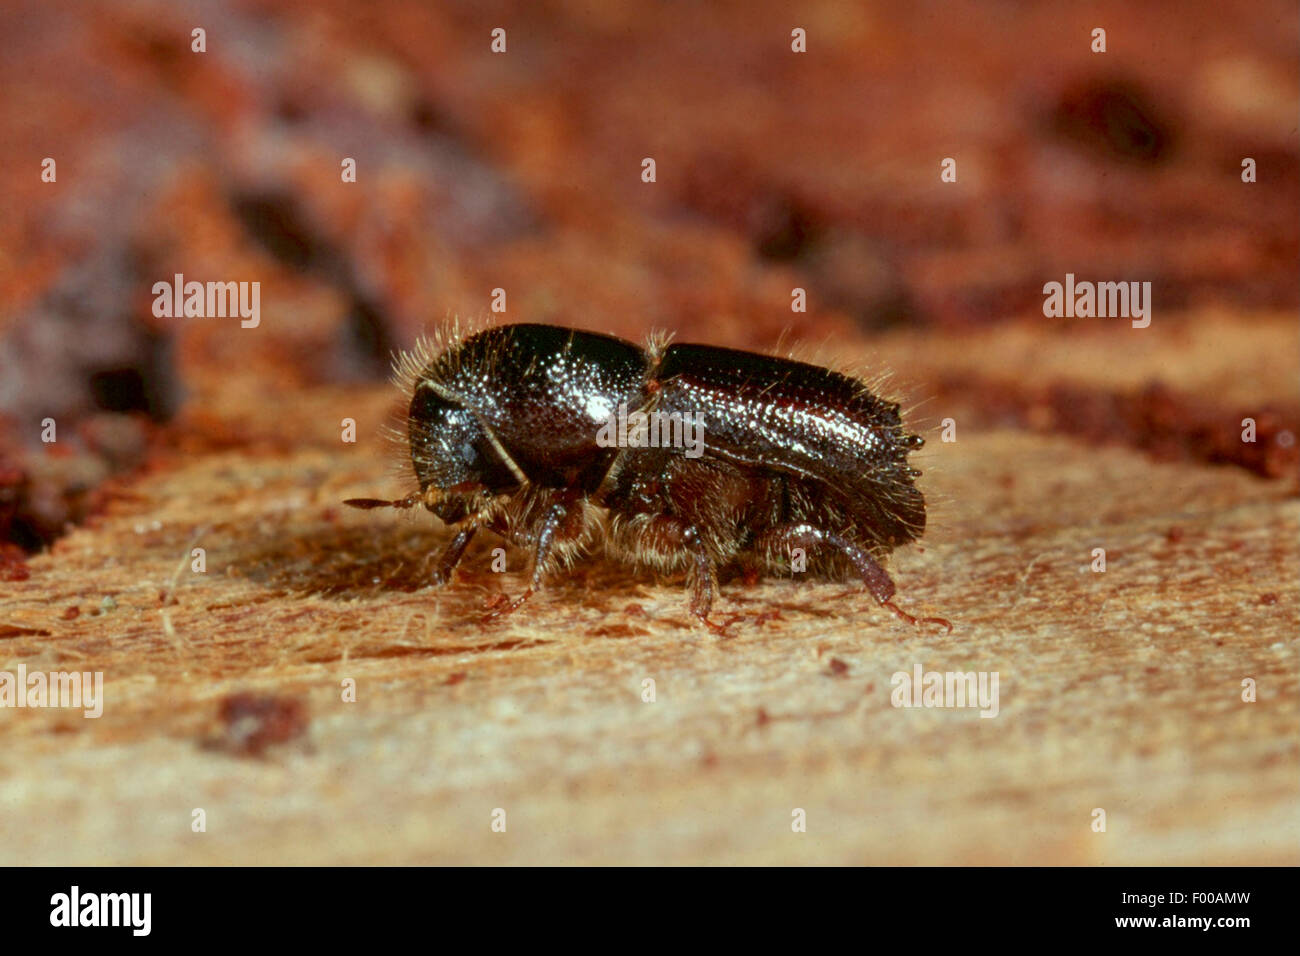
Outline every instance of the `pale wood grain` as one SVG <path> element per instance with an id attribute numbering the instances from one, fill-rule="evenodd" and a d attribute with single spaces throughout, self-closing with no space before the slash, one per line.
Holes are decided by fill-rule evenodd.
<path id="1" fill-rule="evenodd" d="M 893 565 L 903 606 L 952 618 L 954 633 L 909 630 L 845 585 L 800 579 L 728 584 L 719 610 L 747 613 L 724 641 L 691 625 L 683 593 L 593 557 L 501 626 L 477 621 L 490 596 L 522 587 L 523 555 L 510 552 L 511 573 L 492 574 L 488 544 L 476 543 L 464 574 L 450 590 L 421 589 L 424 557 L 447 538 L 433 519 L 339 508 L 345 496 L 402 490 L 386 473 L 375 432 L 393 398 L 387 389 L 303 391 L 271 416 L 241 418 L 237 400 L 222 414 L 262 431 L 250 449 L 179 455 L 134 481 L 101 521 L 70 533 L 0 597 L 0 625 L 49 632 L 0 638 L 0 666 L 105 671 L 107 704 L 99 721 L 64 710 L 0 710 L 0 863 L 777 863 L 1298 863 L 1297 534 L 1300 517 L 1293 481 L 1266 481 L 1231 468 L 1153 463 L 1139 453 L 1005 431 L 973 432 L 926 448 L 924 486 L 934 502 L 924 546 L 898 553 Z M 309 742 L 286 744 L 258 760 L 205 749 L 221 696 L 250 689 L 304 700 L 310 715 Z M 889 677 L 920 662 L 926 669 L 999 672 L 1001 714 L 892 708 Z M 346 414 L 359 418 L 360 444 L 341 446 L 335 425 Z M 207 550 L 208 573 L 195 576 L 181 563 L 196 543 Z M 900 363 L 922 346 L 903 337 L 882 344 Z M 1106 573 L 1084 571 L 1095 546 L 1107 549 Z M 207 810 L 208 833 L 190 832 L 192 808 Z M 489 831 L 495 807 L 508 810 L 508 833 Z M 794 807 L 808 811 L 808 833 L 790 832 Z M 358 703 L 340 701 L 343 678 L 357 679 Z M 1258 681 L 1258 702 L 1241 702 L 1242 678 Z M 1090 831 L 1094 807 L 1107 809 L 1107 833 Z M 641 702 L 642 679 L 656 680 L 657 702 Z M 110 594 L 117 608 L 92 614 Z"/>

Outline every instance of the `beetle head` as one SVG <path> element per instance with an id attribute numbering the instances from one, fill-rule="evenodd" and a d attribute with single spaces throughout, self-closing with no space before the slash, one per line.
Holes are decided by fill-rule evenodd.
<path id="1" fill-rule="evenodd" d="M 426 381 L 415 388 L 408 414 L 408 434 L 412 464 L 427 508 L 448 523 L 455 523 L 480 510 L 491 496 L 517 487 L 520 481 L 502 458 L 502 453 L 481 419 L 471 408 L 441 395 Z"/>

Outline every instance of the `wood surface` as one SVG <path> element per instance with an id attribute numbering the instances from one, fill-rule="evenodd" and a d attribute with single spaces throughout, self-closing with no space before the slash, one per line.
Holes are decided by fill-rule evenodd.
<path id="1" fill-rule="evenodd" d="M 725 583 L 718 614 L 740 615 L 723 639 L 691 624 L 680 584 L 656 582 L 593 555 L 502 624 L 479 621 L 493 596 L 521 590 L 527 558 L 510 550 L 507 574 L 491 571 L 493 540 L 476 542 L 454 585 L 425 588 L 428 560 L 448 536 L 432 516 L 346 510 L 344 497 L 403 492 L 408 485 L 379 433 L 397 398 L 386 386 L 274 388 L 237 369 L 191 396 L 174 431 L 191 437 L 115 486 L 106 511 L 28 562 L 29 578 L 0 585 L 0 669 L 104 671 L 106 703 L 99 720 L 61 709 L 0 711 L 0 864 L 473 863 L 1296 864 L 1300 859 L 1296 475 L 1267 479 L 1238 467 L 1156 459 L 1135 448 L 985 422 L 957 399 L 934 401 L 939 378 L 973 366 L 1025 382 L 1065 378 L 1085 387 L 1128 389 L 1159 377 L 1231 414 L 1266 402 L 1296 405 L 1294 316 L 1187 315 L 1163 327 L 1064 336 L 1042 324 L 950 335 L 900 332 L 838 344 L 841 360 L 890 370 L 930 440 L 919 460 L 931 506 L 928 534 L 891 562 L 902 607 L 952 619 L 954 631 L 909 629 L 850 586 L 800 578 Z M 989 720 L 970 710 L 891 707 L 891 675 L 924 670 L 998 672 L 1001 712 Z M 270 721 L 224 719 L 269 697 Z M 952 415 L 958 440 L 942 443 L 935 425 Z M 342 418 L 357 419 L 357 444 L 340 441 Z M 193 547 L 206 549 L 206 574 L 190 570 Z M 807 811 L 807 833 L 791 832 L 794 808 Z M 1089 570 L 1096 547 L 1106 548 L 1106 572 Z M 1242 679 L 1256 681 L 1258 700 L 1242 702 Z M 507 832 L 492 832 L 493 809 L 506 810 Z M 191 831 L 193 809 L 206 811 L 206 833 Z M 1106 832 L 1093 832 L 1093 809 L 1106 810 Z M 356 702 L 342 701 L 344 679 L 356 680 Z M 645 679 L 655 681 L 655 702 L 641 699 Z"/>

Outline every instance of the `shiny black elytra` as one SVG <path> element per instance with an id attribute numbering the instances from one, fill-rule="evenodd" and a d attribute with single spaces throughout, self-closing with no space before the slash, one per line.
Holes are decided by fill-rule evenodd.
<path id="1" fill-rule="evenodd" d="M 355 507 L 425 507 L 456 530 L 434 573 L 438 583 L 447 583 L 478 528 L 486 528 L 535 554 L 530 588 L 489 616 L 510 613 L 540 587 L 548 570 L 572 562 L 603 529 L 607 551 L 623 560 L 668 573 L 685 571 L 692 589 L 691 612 L 707 626 L 720 569 L 733 565 L 788 574 L 796 547 L 834 576 L 858 575 L 879 603 L 913 625 L 919 622 L 892 603 L 895 587 L 880 560 L 894 548 L 919 537 L 925 527 L 925 504 L 906 456 L 924 441 L 903 429 L 897 404 L 877 398 L 859 381 L 818 366 L 736 350 L 688 344 L 638 346 L 612 336 L 551 326 L 519 324 L 491 328 L 450 345 L 426 363 L 410 363 L 407 435 L 419 492 L 397 501 L 350 499 Z M 602 423 L 623 404 L 628 410 L 701 416 L 704 453 L 689 458 L 684 447 L 605 447 L 596 440 Z"/>

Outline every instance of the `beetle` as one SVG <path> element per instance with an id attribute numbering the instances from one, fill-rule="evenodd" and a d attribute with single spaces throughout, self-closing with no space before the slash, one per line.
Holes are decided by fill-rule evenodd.
<path id="1" fill-rule="evenodd" d="M 716 346 L 668 343 L 652 338 L 643 347 L 606 334 L 537 324 L 492 326 L 467 337 L 454 336 L 438 353 L 399 357 L 399 380 L 410 393 L 404 433 L 419 490 L 399 500 L 347 499 L 356 508 L 424 506 L 455 531 L 433 572 L 435 583 L 448 583 L 475 534 L 484 528 L 533 553 L 533 568 L 529 588 L 488 616 L 510 614 L 540 588 L 549 571 L 570 563 L 602 537 L 609 555 L 665 573 L 686 573 L 692 615 L 714 630 L 722 629 L 709 618 L 721 569 L 738 565 L 776 573 L 790 570 L 792 549 L 822 555 L 822 570 L 835 577 L 857 575 L 877 602 L 910 624 L 951 624 L 940 618 L 917 619 L 892 603 L 896 587 L 881 562 L 894 548 L 918 538 L 925 528 L 925 502 L 907 455 L 925 443 L 902 425 L 899 404 L 875 396 L 862 381 L 816 365 Z M 665 422 L 697 424 L 703 436 L 691 450 L 681 441 L 655 441 L 654 427 Z M 610 442 L 615 412 L 635 422 Z M 681 430 L 662 429 L 660 437 L 680 437 Z"/>

